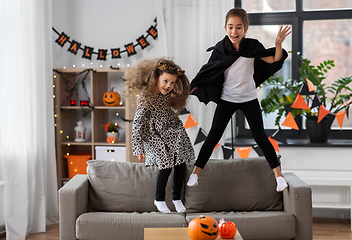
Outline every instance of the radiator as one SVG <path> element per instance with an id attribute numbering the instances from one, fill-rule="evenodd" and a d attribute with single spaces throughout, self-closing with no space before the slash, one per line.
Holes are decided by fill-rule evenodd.
<path id="1" fill-rule="evenodd" d="M 4 182 L 2 181 L 0 181 L 0 233 L 6 232 L 5 231 L 5 227 L 4 210 Z"/>

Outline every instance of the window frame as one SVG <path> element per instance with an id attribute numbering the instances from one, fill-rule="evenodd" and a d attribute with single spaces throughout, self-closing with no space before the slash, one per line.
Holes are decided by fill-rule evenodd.
<path id="1" fill-rule="evenodd" d="M 331 20 L 352 19 L 352 9 L 318 10 L 303 11 L 303 0 L 296 0 L 296 10 L 291 12 L 282 12 L 248 13 L 249 21 L 251 26 L 256 25 L 284 25 L 288 24 L 292 26 L 292 51 L 303 53 L 303 23 L 307 20 Z M 242 112 L 238 111 L 233 117 L 235 126 L 235 134 L 236 138 L 252 138 L 250 130 L 245 128 L 245 118 Z M 306 130 L 301 128 L 303 127 L 302 117 L 299 116 L 295 119 L 298 126 L 300 126 L 299 130 L 282 130 L 288 139 L 307 139 Z M 338 130 L 332 129 L 329 138 L 332 139 L 352 139 L 352 130 Z M 292 80 L 301 62 L 299 58 L 292 58 L 291 66 L 292 68 L 291 75 Z M 242 7 L 242 0 L 234 0 L 235 7 Z M 264 129 L 270 134 L 276 131 L 278 129 Z"/>

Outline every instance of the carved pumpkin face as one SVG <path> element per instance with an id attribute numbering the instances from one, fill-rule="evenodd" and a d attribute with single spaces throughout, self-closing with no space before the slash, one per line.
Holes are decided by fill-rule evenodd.
<path id="1" fill-rule="evenodd" d="M 119 93 L 115 92 L 113 92 L 114 87 L 113 87 L 110 92 L 105 92 L 104 94 L 103 101 L 106 106 L 117 106 L 120 102 L 120 97 Z"/>
<path id="2" fill-rule="evenodd" d="M 216 239 L 219 233 L 219 229 L 217 221 L 213 218 L 208 216 L 201 216 L 199 217 L 194 219 L 189 223 L 188 227 L 188 231 L 189 235 L 192 240 L 212 240 Z"/>
<path id="3" fill-rule="evenodd" d="M 237 231 L 237 227 L 236 227 L 235 223 L 231 222 L 225 222 L 224 220 L 220 220 L 219 225 L 219 234 L 221 238 L 226 239 L 231 239 L 235 236 Z"/>
<path id="4" fill-rule="evenodd" d="M 110 143 L 115 143 L 115 137 L 107 137 L 107 142 Z"/>

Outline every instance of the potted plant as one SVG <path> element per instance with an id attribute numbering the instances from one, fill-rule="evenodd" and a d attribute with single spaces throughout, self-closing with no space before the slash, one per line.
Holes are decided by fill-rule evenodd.
<path id="1" fill-rule="evenodd" d="M 351 103 L 352 91 L 348 85 L 352 82 L 352 77 L 342 77 L 334 81 L 331 85 L 327 85 L 324 81 L 329 70 L 335 66 L 333 60 L 328 60 L 323 62 L 316 66 L 312 65 L 310 60 L 302 57 L 298 54 L 291 52 L 300 58 L 302 62 L 298 70 L 299 80 L 287 79 L 274 75 L 262 84 L 261 88 L 269 86 L 272 87 L 269 93 L 261 102 L 262 110 L 264 114 L 268 114 L 277 111 L 277 116 L 275 120 L 275 125 L 279 126 L 281 118 L 290 112 L 294 118 L 296 115 L 305 116 L 306 120 L 306 126 L 308 138 L 313 142 L 326 142 L 328 138 L 328 134 L 332 123 L 330 116 L 345 110 L 346 111 Z M 304 109 L 296 108 L 291 108 L 292 104 L 296 101 L 298 97 L 302 97 L 309 107 Z M 315 136 L 319 133 L 325 133 L 325 136 Z M 324 111 L 325 114 L 319 114 L 319 111 Z M 313 127 L 318 127 L 318 129 L 312 130 Z M 311 92 L 309 88 L 315 89 Z"/>
<path id="2" fill-rule="evenodd" d="M 110 122 L 101 126 L 105 127 L 104 128 L 107 135 L 107 142 L 110 143 L 114 143 L 118 142 L 119 136 L 119 129 L 121 129 L 121 128 L 118 123 L 114 123 Z"/>

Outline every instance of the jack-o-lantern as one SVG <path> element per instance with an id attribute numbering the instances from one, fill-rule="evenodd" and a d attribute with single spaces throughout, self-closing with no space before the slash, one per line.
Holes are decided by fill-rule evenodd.
<path id="1" fill-rule="evenodd" d="M 219 234 L 221 238 L 226 239 L 232 239 L 236 235 L 237 229 L 236 224 L 232 222 L 227 222 L 223 220 L 225 219 L 220 219 L 219 224 Z"/>
<path id="2" fill-rule="evenodd" d="M 110 92 L 105 92 L 104 94 L 103 101 L 106 106 L 117 106 L 120 102 L 120 97 L 119 93 L 113 91 L 114 87 L 113 87 Z"/>
<path id="3" fill-rule="evenodd" d="M 115 143 L 115 137 L 110 137 L 112 136 L 108 137 L 107 138 L 107 142 L 110 143 Z"/>
<path id="4" fill-rule="evenodd" d="M 212 240 L 216 239 L 219 233 L 219 229 L 217 221 L 213 218 L 208 216 L 202 216 L 202 215 L 199 217 L 194 219 L 189 223 L 188 228 L 188 233 L 191 239 L 194 240 Z"/>

